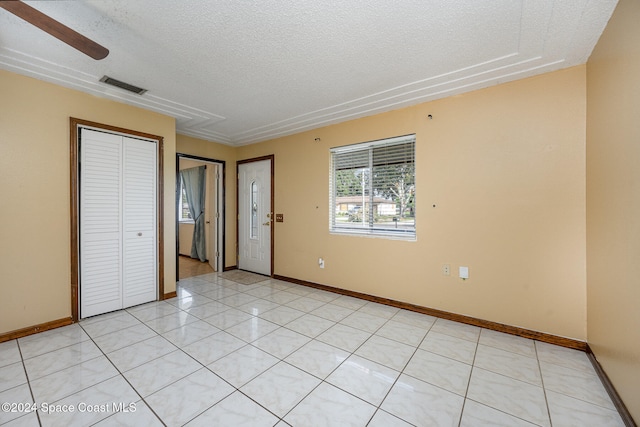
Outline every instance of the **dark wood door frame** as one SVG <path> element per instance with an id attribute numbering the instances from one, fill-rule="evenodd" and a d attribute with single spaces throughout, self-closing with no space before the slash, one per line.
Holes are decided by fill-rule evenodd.
<path id="1" fill-rule="evenodd" d="M 225 271 L 226 253 L 226 235 L 225 231 L 226 227 L 226 202 L 225 198 L 226 192 L 226 161 L 203 157 L 182 153 L 176 153 L 176 178 L 175 201 L 175 213 L 176 257 L 176 282 L 179 282 L 179 218 L 178 209 L 180 194 L 179 181 L 178 177 L 180 172 L 180 158 L 218 164 L 222 166 L 222 193 L 220 196 L 222 199 L 222 212 L 220 212 L 222 223 L 221 231 L 223 244 L 221 265 L 219 269 Z"/>
<path id="2" fill-rule="evenodd" d="M 238 265 L 237 260 L 239 256 L 239 177 L 239 166 L 242 164 L 251 163 L 266 160 L 270 160 L 271 176 L 271 198 L 270 203 L 271 205 L 270 212 L 273 213 L 271 220 L 272 224 L 270 228 L 271 237 L 270 248 L 270 268 L 271 272 L 269 276 L 273 277 L 275 273 L 274 270 L 274 254 L 275 222 L 275 203 L 274 205 L 275 197 L 275 156 L 274 154 L 253 158 L 236 161 L 236 244 L 236 265 Z"/>
<path id="3" fill-rule="evenodd" d="M 80 127 L 92 128 L 97 130 L 154 140 L 157 140 L 157 192 L 156 196 L 157 210 L 157 275 L 158 279 L 157 288 L 157 297 L 159 301 L 165 298 L 164 289 L 164 175 L 163 171 L 164 157 L 164 137 L 90 121 L 70 117 L 70 215 L 71 281 L 71 304 L 72 320 L 76 323 L 79 319 L 79 303 L 78 299 L 79 273 L 79 242 L 79 169 L 78 165 L 79 157 L 78 131 Z"/>

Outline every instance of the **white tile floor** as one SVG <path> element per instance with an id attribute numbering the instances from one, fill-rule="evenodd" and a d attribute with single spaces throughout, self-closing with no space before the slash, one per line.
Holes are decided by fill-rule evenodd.
<path id="1" fill-rule="evenodd" d="M 0 410 L 0 426 L 120 426 L 183 426 L 413 426 L 623 426 L 620 418 L 585 353 L 284 282 L 269 279 L 254 285 L 242 285 L 211 274 L 181 280 L 177 297 L 91 318 L 70 326 L 0 344 L 0 403 L 8 402 L 10 411 Z M 35 402 L 41 407 L 37 413 L 25 411 L 24 404 Z"/>

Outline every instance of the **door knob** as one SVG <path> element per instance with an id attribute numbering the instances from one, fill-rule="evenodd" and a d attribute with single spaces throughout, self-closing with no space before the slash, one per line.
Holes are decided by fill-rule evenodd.
<path id="1" fill-rule="evenodd" d="M 263 224 L 265 226 L 266 226 L 270 225 L 270 221 L 268 221 Z"/>
<path id="2" fill-rule="evenodd" d="M 142 232 L 138 232 L 137 235 L 137 236 L 141 237 L 139 236 L 142 236 Z"/>

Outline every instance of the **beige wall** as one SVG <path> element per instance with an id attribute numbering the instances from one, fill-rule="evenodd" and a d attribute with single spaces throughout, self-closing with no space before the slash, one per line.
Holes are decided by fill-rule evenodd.
<path id="1" fill-rule="evenodd" d="M 192 239 L 194 228 L 194 224 L 190 223 L 179 223 L 179 255 L 182 255 L 190 257 L 192 243 Z"/>
<path id="2" fill-rule="evenodd" d="M 70 197 L 69 116 L 148 133 L 164 137 L 165 238 L 167 242 L 175 241 L 174 197 L 175 181 L 175 120 L 169 117 L 0 70 L 0 198 L 2 205 L 0 212 L 0 294 L 0 333 L 71 316 L 70 291 Z M 165 244 L 165 293 L 175 291 L 175 245 Z"/>
<path id="3" fill-rule="evenodd" d="M 573 68 L 265 142 L 238 148 L 238 159 L 275 154 L 275 212 L 284 214 L 284 222 L 275 224 L 275 274 L 306 280 L 581 340 L 586 340 L 585 165 L 586 66 Z M 329 187 L 329 147 L 416 133 L 417 178 L 417 242 L 411 242 L 328 234 Z M 454 274 L 461 265 L 470 267 L 470 281 L 442 276 L 441 265 L 450 263 Z M 318 269 L 317 258 L 326 259 L 326 269 Z"/>
<path id="4" fill-rule="evenodd" d="M 210 142 L 187 136 L 178 134 L 176 137 L 176 152 L 179 153 L 192 155 L 225 162 L 225 232 L 225 267 L 236 266 L 236 165 L 236 148 L 218 143 Z"/>
<path id="5" fill-rule="evenodd" d="M 588 343 L 636 421 L 640 420 L 640 141 L 640 2 L 632 0 L 621 0 L 614 14 L 588 62 L 587 173 Z"/>
<path id="6" fill-rule="evenodd" d="M 69 316 L 69 295 L 68 116 L 76 117 L 165 136 L 165 242 L 175 241 L 174 226 L 175 152 L 226 161 L 226 267 L 236 265 L 235 160 L 275 153 L 275 211 L 285 214 L 285 222 L 276 224 L 275 273 L 577 339 L 585 339 L 585 201 L 584 174 L 585 66 L 574 68 L 237 149 L 176 134 L 173 119 L 3 71 L 1 77 L 3 101 L 0 106 L 2 154 L 3 200 L 11 200 L 20 208 L 22 225 L 17 227 L 10 210 L 3 210 L 2 249 L 1 266 L 8 280 L 2 284 L 1 332 Z M 417 217 L 418 241 L 412 242 L 328 235 L 328 175 L 330 147 L 399 135 L 417 133 Z M 175 289 L 175 245 L 165 244 L 165 288 L 168 293 Z M 471 279 L 466 282 L 440 274 L 443 263 L 450 263 L 455 274 L 459 265 L 470 266 Z M 39 245 L 38 269 L 33 269 L 33 259 L 28 256 L 36 240 Z M 317 257 L 326 259 L 326 269 L 317 269 Z"/>

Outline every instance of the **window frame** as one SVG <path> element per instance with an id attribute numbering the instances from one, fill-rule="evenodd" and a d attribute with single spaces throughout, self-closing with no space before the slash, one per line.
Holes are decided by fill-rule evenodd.
<path id="1" fill-rule="evenodd" d="M 186 196 L 184 184 L 182 180 L 180 180 L 180 194 L 178 208 L 178 222 L 186 224 L 196 224 L 193 218 L 188 218 L 183 217 L 184 203 L 183 199 L 186 199 Z M 187 203 L 186 208 L 190 214 L 190 210 Z"/>
<path id="2" fill-rule="evenodd" d="M 416 213 L 416 134 L 410 134 L 401 136 L 330 148 L 329 195 L 329 234 L 385 238 L 397 240 L 416 241 L 417 237 L 415 211 Z M 406 227 L 398 228 L 398 223 L 404 223 L 398 214 L 394 217 L 395 227 L 386 226 L 374 219 L 378 209 L 383 202 L 381 194 L 374 190 L 373 183 L 369 183 L 369 179 L 380 179 L 385 180 L 393 176 L 393 174 L 378 176 L 375 171 L 394 164 L 401 165 L 408 165 L 412 170 L 411 196 L 403 207 L 411 206 L 413 222 L 406 222 Z M 355 208 L 359 208 L 359 212 L 364 216 L 366 210 L 368 220 L 368 224 L 363 220 L 361 226 L 343 224 L 337 225 L 338 209 L 338 197 L 362 197 L 364 206 L 354 206 L 354 211 L 358 212 Z M 347 196 L 338 196 L 338 181 L 337 174 L 339 170 L 351 170 L 356 171 L 360 169 L 363 171 L 363 190 L 358 194 Z M 400 158 L 400 162 L 391 154 L 385 154 L 394 150 L 388 147 L 406 145 L 395 150 L 405 156 Z M 351 166 L 338 169 L 340 163 L 344 164 L 350 161 L 354 162 Z M 368 162 L 360 168 L 356 165 L 368 157 Z M 397 208 L 396 196 L 394 203 L 398 212 Z M 378 208 L 373 207 L 378 203 Z"/>

